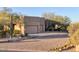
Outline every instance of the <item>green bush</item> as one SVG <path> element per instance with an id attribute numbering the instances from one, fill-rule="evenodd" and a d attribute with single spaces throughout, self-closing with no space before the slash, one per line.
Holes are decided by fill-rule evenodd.
<path id="1" fill-rule="evenodd" d="M 0 23 L 0 30 L 3 30 L 3 27 Z"/>
<path id="2" fill-rule="evenodd" d="M 21 33 L 21 31 L 19 30 L 14 30 L 13 35 L 14 36 L 20 35 Z"/>
<path id="3" fill-rule="evenodd" d="M 51 31 L 55 29 L 51 26 L 47 28 L 49 29 L 47 30 Z"/>
<path id="4" fill-rule="evenodd" d="M 3 36 L 3 27 L 0 23 L 0 38 L 4 37 Z"/>
<path id="5" fill-rule="evenodd" d="M 60 29 L 62 31 L 66 30 L 67 29 L 63 26 L 61 26 Z"/>
<path id="6" fill-rule="evenodd" d="M 0 38 L 6 37 L 6 32 L 2 30 L 0 30 Z"/>

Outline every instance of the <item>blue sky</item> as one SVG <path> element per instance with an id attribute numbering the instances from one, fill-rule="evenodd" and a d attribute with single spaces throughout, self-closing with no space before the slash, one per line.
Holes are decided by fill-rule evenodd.
<path id="1" fill-rule="evenodd" d="M 71 21 L 74 22 L 78 22 L 79 20 L 79 8 L 77 7 L 12 7 L 14 13 L 15 12 L 19 13 L 20 12 L 25 15 L 34 16 L 40 16 L 44 13 L 46 12 L 50 12 L 54 13 L 58 15 L 66 16 L 70 17 Z"/>

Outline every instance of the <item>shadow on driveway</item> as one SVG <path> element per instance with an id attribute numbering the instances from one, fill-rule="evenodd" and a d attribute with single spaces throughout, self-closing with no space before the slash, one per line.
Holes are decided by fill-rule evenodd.
<path id="1" fill-rule="evenodd" d="M 36 39 L 58 39 L 64 38 L 62 39 L 67 38 L 68 38 L 68 34 L 66 33 L 39 33 L 37 34 L 29 34 L 27 38 L 26 36 L 23 40 L 23 38 L 19 40 L 15 40 L 11 41 L 13 40 L 9 41 L 8 42 L 8 38 L 2 39 L 0 39 L 0 43 L 12 43 L 17 42 L 15 43 L 20 42 L 35 42 L 40 41 Z M 36 40 L 28 40 L 30 39 L 34 39 Z"/>
<path id="2" fill-rule="evenodd" d="M 29 34 L 29 37 L 27 38 L 32 39 L 49 39 L 53 38 L 51 39 L 55 38 L 53 39 L 58 38 L 56 39 L 61 38 L 68 38 L 68 34 L 66 33 L 42 33 L 44 34 L 41 33 L 39 34 Z"/>

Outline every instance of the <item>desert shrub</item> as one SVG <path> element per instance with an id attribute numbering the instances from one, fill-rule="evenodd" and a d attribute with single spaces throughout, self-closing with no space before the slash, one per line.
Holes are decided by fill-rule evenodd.
<path id="1" fill-rule="evenodd" d="M 20 34 L 20 30 L 14 30 L 14 34 Z"/>
<path id="2" fill-rule="evenodd" d="M 3 25 L 0 24 L 0 38 L 5 37 L 6 37 L 6 33 L 7 32 L 3 31 Z"/>
<path id="3" fill-rule="evenodd" d="M 0 23 L 0 30 L 3 30 L 3 27 Z"/>
<path id="4" fill-rule="evenodd" d="M 67 29 L 69 33 L 69 36 L 72 36 L 79 28 L 79 23 L 73 23 L 75 24 L 70 24 Z"/>
<path id="5" fill-rule="evenodd" d="M 79 44 L 79 23 L 73 23 L 75 24 L 70 24 L 70 27 L 69 25 L 68 30 L 70 38 L 69 39 L 70 43 L 75 45 Z"/>
<path id="6" fill-rule="evenodd" d="M 0 23 L 0 37 L 2 37 L 2 33 L 3 27 Z"/>
<path id="7" fill-rule="evenodd" d="M 71 43 L 76 45 L 79 44 L 79 28 L 76 32 L 75 30 L 75 33 L 71 36 L 70 37 L 70 41 Z"/>
<path id="8" fill-rule="evenodd" d="M 2 30 L 0 30 L 0 38 L 2 38 L 6 37 L 6 32 Z"/>
<path id="9" fill-rule="evenodd" d="M 21 31 L 19 30 L 14 30 L 13 32 L 13 36 L 16 36 L 21 34 Z"/>
<path id="10" fill-rule="evenodd" d="M 2 36 L 2 31 L 0 29 L 0 39 Z"/>

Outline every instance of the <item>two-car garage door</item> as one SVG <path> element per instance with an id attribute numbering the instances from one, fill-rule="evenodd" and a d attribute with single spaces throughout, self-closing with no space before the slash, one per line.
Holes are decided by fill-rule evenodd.
<path id="1" fill-rule="evenodd" d="M 26 31 L 28 33 L 39 33 L 44 31 L 43 28 L 43 26 L 39 25 L 40 26 L 36 25 L 30 25 L 32 26 L 27 26 Z"/>
<path id="2" fill-rule="evenodd" d="M 27 26 L 27 30 L 26 28 L 27 33 L 37 33 L 38 31 L 38 26 Z"/>

